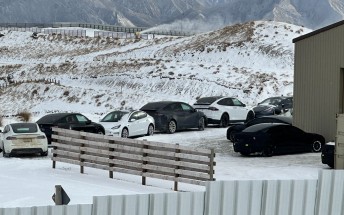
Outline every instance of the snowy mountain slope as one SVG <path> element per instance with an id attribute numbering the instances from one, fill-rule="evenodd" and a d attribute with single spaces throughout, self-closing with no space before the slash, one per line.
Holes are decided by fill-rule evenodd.
<path id="1" fill-rule="evenodd" d="M 27 80 L 44 78 L 60 80 L 60 85 L 29 82 L 6 88 L 0 90 L 0 99 L 5 102 L 1 108 L 2 112 L 15 114 L 19 110 L 29 110 L 33 112 L 74 111 L 94 113 L 103 113 L 116 108 L 139 108 L 147 102 L 162 100 L 179 100 L 193 103 L 199 96 L 225 95 L 237 97 L 248 105 L 253 105 L 269 96 L 282 95 L 291 95 L 293 87 L 293 48 L 292 39 L 310 31 L 309 29 L 284 23 L 260 21 L 225 27 L 219 30 L 189 37 L 161 37 L 153 39 L 135 41 L 134 39 L 120 40 L 105 38 L 79 38 L 39 35 L 38 39 L 31 38 L 29 33 L 3 31 L 4 37 L 0 37 L 0 73 L 3 77 L 12 72 L 16 80 Z"/>

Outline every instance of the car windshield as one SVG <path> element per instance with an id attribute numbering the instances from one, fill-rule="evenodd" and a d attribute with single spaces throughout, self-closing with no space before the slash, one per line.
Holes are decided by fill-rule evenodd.
<path id="1" fill-rule="evenodd" d="M 259 103 L 261 105 L 276 105 L 276 106 L 280 104 L 283 99 L 284 98 L 278 97 L 272 97 L 274 98 L 269 98 Z"/>
<path id="2" fill-rule="evenodd" d="M 204 97 L 199 99 L 198 99 L 195 104 L 211 104 L 217 100 L 223 97 Z"/>
<path id="3" fill-rule="evenodd" d="M 36 133 L 38 130 L 37 125 L 34 123 L 14 123 L 16 124 L 11 124 L 12 129 L 14 133 Z"/>
<path id="4" fill-rule="evenodd" d="M 108 114 L 102 119 L 101 118 L 100 122 L 116 122 L 120 121 L 123 116 L 129 112 L 119 111 L 115 111 L 113 112 L 112 112 Z"/>

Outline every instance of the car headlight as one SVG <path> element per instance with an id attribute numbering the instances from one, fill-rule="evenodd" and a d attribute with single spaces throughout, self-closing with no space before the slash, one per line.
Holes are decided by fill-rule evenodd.
<path id="1" fill-rule="evenodd" d="M 122 126 L 120 125 L 118 125 L 111 128 L 112 129 L 118 129 Z"/>

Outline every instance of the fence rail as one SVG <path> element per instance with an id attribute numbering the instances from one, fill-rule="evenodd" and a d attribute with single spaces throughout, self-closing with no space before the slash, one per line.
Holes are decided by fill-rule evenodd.
<path id="1" fill-rule="evenodd" d="M 145 27 L 128 27 L 108 25 L 91 24 L 85 23 L 0 23 L 0 30 L 4 30 L 27 31 L 32 31 L 37 33 L 41 33 L 43 28 L 57 28 L 70 27 L 89 28 L 104 31 L 120 32 L 131 33 L 141 32 L 150 29 Z M 149 30 L 149 34 L 156 35 L 182 36 L 190 36 L 194 34 L 189 32 L 170 30 Z"/>
<path id="2" fill-rule="evenodd" d="M 84 132 L 58 128 L 53 128 L 54 135 L 52 136 L 53 140 L 52 144 L 53 148 L 52 152 L 53 168 L 55 168 L 57 162 L 64 162 L 74 164 L 80 166 L 80 172 L 84 174 L 84 167 L 90 167 L 109 171 L 109 177 L 113 179 L 113 173 L 117 172 L 142 176 L 142 184 L 146 185 L 146 177 L 175 181 L 174 189 L 178 191 L 178 182 L 200 185 L 205 185 L 205 181 L 214 181 L 214 167 L 216 163 L 214 161 L 215 154 L 213 149 L 196 149 L 175 144 L 171 144 L 119 138 Z"/>

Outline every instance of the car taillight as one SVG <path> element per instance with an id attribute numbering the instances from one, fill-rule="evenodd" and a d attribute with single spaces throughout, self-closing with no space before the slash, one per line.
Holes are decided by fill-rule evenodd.
<path id="1" fill-rule="evenodd" d="M 47 138 L 43 135 L 35 137 L 38 139 L 43 139 Z"/>
<path id="2" fill-rule="evenodd" d="M 11 136 L 10 136 L 5 139 L 7 140 L 16 140 L 18 138 Z"/>
<path id="3" fill-rule="evenodd" d="M 210 107 L 207 109 L 214 111 L 218 111 L 219 109 L 215 107 Z"/>

